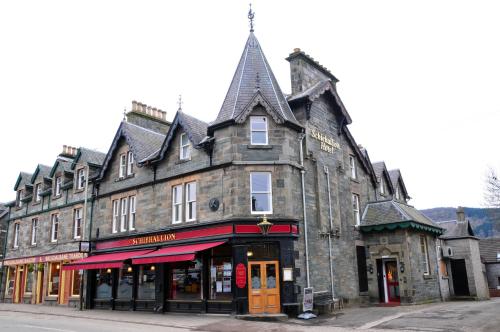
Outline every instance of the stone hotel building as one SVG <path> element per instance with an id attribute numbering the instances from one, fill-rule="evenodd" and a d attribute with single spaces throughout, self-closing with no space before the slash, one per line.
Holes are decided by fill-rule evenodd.
<path id="1" fill-rule="evenodd" d="M 38 165 L 32 175 L 21 172 L 15 184 L 16 199 L 8 204 L 8 227 L 3 278 L 5 289 L 1 296 L 5 302 L 79 305 L 80 299 L 86 308 L 249 314 L 301 312 L 304 288 L 312 288 L 316 305 L 328 305 L 334 299 L 342 299 L 345 304 L 374 303 L 416 303 L 440 300 L 436 241 L 443 230 L 406 202 L 410 199 L 400 170 L 388 170 L 384 162 L 372 163 L 366 150 L 356 142 L 349 129 L 352 120 L 337 92 L 337 78 L 303 51 L 296 49 L 288 56 L 291 72 L 291 96 L 283 93 L 256 37 L 251 31 L 221 107 L 213 122 L 207 123 L 178 110 L 170 123 L 163 111 L 135 101 L 118 128 L 108 152 L 102 153 L 83 148 L 65 147 L 52 166 Z"/>

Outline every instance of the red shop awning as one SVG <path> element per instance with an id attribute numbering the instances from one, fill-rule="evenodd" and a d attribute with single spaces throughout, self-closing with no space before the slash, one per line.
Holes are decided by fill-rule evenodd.
<path id="1" fill-rule="evenodd" d="M 205 250 L 224 244 L 227 241 L 220 241 L 218 242 L 203 243 L 197 244 L 187 245 L 163 248 L 155 251 L 132 258 L 132 264 L 145 264 L 160 263 L 169 262 L 190 261 L 195 259 L 196 253 Z"/>
<path id="2" fill-rule="evenodd" d="M 63 265 L 63 270 L 86 270 L 90 269 L 113 268 L 122 268 L 124 261 L 133 257 L 142 255 L 150 253 L 152 250 L 150 249 L 148 250 L 130 251 L 117 253 L 103 254 L 92 256 L 75 261 L 69 264 Z"/>

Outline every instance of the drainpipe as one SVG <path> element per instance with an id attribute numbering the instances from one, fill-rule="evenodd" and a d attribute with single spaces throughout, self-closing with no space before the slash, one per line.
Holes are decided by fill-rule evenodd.
<path id="1" fill-rule="evenodd" d="M 328 235 L 329 256 L 330 268 L 331 289 L 332 301 L 335 299 L 334 282 L 333 266 L 332 253 L 332 239 L 331 239 L 333 235 L 333 220 L 332 209 L 331 198 L 330 183 L 329 170 L 327 166 L 324 166 L 324 171 L 326 175 L 327 183 L 328 198 L 329 214 L 330 231 Z"/>
<path id="2" fill-rule="evenodd" d="M 305 138 L 305 134 L 301 133 L 299 137 L 299 142 L 300 148 L 299 152 L 300 156 L 300 164 L 302 168 L 300 172 L 301 172 L 301 178 L 302 200 L 303 208 L 304 230 L 305 248 L 306 270 L 306 284 L 308 289 L 310 286 L 310 280 L 309 261 L 308 238 L 307 216 L 306 211 L 305 185 L 305 172 L 304 168 L 303 147 L 303 139 Z"/>

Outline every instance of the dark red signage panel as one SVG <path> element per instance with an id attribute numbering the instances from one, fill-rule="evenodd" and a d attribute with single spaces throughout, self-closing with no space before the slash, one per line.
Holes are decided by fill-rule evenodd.
<path id="1" fill-rule="evenodd" d="M 239 263 L 236 267 L 236 286 L 239 288 L 245 288 L 247 280 L 246 268 L 244 264 L 243 263 Z"/>

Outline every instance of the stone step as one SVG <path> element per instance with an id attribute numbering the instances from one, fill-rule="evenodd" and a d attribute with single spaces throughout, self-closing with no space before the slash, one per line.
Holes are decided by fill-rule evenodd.
<path id="1" fill-rule="evenodd" d="M 281 313 L 279 314 L 252 314 L 236 315 L 237 320 L 238 319 L 252 321 L 265 321 L 269 322 L 284 321 L 288 320 L 288 315 Z"/>

